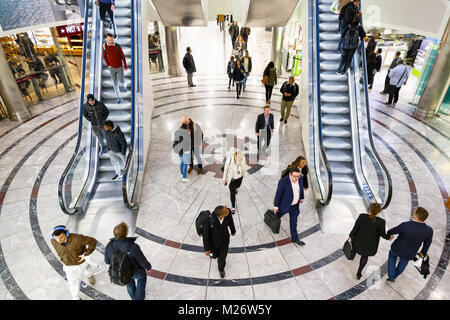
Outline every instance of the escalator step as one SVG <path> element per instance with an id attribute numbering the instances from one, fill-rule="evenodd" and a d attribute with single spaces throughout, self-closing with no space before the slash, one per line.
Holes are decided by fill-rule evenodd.
<path id="1" fill-rule="evenodd" d="M 341 82 L 343 81 L 337 82 L 328 81 L 324 81 L 322 82 L 321 83 L 321 91 L 324 92 L 348 92 L 348 86 L 346 82 Z"/>
<path id="2" fill-rule="evenodd" d="M 350 138 L 341 138 L 331 137 L 327 137 L 323 139 L 323 144 L 325 148 L 330 149 L 352 149 L 352 145 L 351 140 Z"/>
<path id="3" fill-rule="evenodd" d="M 320 69 L 321 73 L 324 71 L 329 71 L 336 72 L 339 66 L 339 62 L 331 61 L 322 61 L 324 62 L 320 62 Z M 322 73 L 321 76 L 320 74 L 321 78 L 322 78 Z"/>
<path id="4" fill-rule="evenodd" d="M 319 36 L 319 39 L 325 41 L 339 41 L 339 40 L 341 37 L 339 33 L 338 32 L 334 33 L 328 32 L 321 32 Z"/>
<path id="5" fill-rule="evenodd" d="M 325 148 L 328 161 L 345 162 L 352 162 L 353 160 L 352 152 L 351 150 L 347 150 L 329 149 Z"/>
<path id="6" fill-rule="evenodd" d="M 336 23 L 328 22 L 324 22 L 319 24 L 319 31 L 324 32 L 338 32 L 339 28 L 338 24 Z"/>
<path id="7" fill-rule="evenodd" d="M 338 75 L 335 73 L 336 69 L 332 70 L 334 71 L 329 71 L 321 72 L 320 75 L 320 79 L 323 81 L 347 81 L 347 73 L 343 75 Z M 322 62 L 321 65 L 322 67 Z"/>
<path id="8" fill-rule="evenodd" d="M 353 167 L 353 163 L 347 162 L 330 162 L 330 164 L 331 170 L 333 174 L 338 173 L 344 173 L 349 174 L 354 173 Z"/>
<path id="9" fill-rule="evenodd" d="M 339 103 L 348 103 L 348 96 L 344 94 L 334 93 L 326 92 L 328 93 L 325 93 L 321 94 L 321 102 L 324 103 L 328 102 Z"/>
<path id="10" fill-rule="evenodd" d="M 322 113 L 342 114 L 347 114 L 349 113 L 349 109 L 348 105 L 344 104 L 324 103 L 321 107 Z"/>
<path id="11" fill-rule="evenodd" d="M 320 52 L 320 57 L 321 61 L 336 61 L 339 63 L 341 59 L 341 54 L 337 53 L 329 52 Z"/>
<path id="12" fill-rule="evenodd" d="M 334 41 L 320 41 L 319 46 L 320 50 L 323 51 L 333 51 L 337 52 L 338 50 L 338 42 Z"/>
<path id="13" fill-rule="evenodd" d="M 338 15 L 335 14 L 330 11 L 328 12 L 330 13 L 320 13 L 319 16 L 319 23 L 326 22 L 330 22 L 337 23 L 339 22 Z"/>
<path id="14" fill-rule="evenodd" d="M 349 115 L 335 114 L 326 114 L 322 116 L 322 123 L 325 125 L 339 126 L 350 125 L 350 122 Z"/>
<path id="15" fill-rule="evenodd" d="M 336 126 L 324 126 L 322 130 L 324 138 L 325 137 L 351 137 L 351 133 L 348 127 Z"/>

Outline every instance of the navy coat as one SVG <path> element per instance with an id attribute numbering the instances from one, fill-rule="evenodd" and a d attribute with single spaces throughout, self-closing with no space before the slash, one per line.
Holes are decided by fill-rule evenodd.
<path id="1" fill-rule="evenodd" d="M 291 204 L 294 198 L 293 190 L 291 184 L 290 177 L 289 175 L 279 180 L 277 189 L 275 197 L 274 206 L 278 208 L 279 213 L 284 213 L 290 211 Z M 300 200 L 304 199 L 303 177 L 301 175 L 298 181 L 300 187 L 298 192 L 300 192 L 299 199 Z"/>

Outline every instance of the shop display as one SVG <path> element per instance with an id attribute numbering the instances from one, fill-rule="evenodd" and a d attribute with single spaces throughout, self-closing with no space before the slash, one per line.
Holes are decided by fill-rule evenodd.
<path id="1" fill-rule="evenodd" d="M 302 28 L 299 22 L 294 22 L 286 28 L 283 46 L 286 53 L 286 59 L 284 60 L 285 66 L 286 71 L 291 72 L 295 76 L 300 75 L 302 70 Z"/>

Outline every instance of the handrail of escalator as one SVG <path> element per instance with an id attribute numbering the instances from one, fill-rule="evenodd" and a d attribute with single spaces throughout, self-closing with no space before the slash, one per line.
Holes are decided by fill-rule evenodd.
<path id="1" fill-rule="evenodd" d="M 136 142 L 139 134 L 139 130 L 135 130 L 136 123 L 136 119 L 135 115 L 136 111 L 135 104 L 135 74 L 136 70 L 135 57 L 135 11 L 134 0 L 131 0 L 131 129 L 129 153 L 126 162 L 124 170 L 124 174 L 122 180 L 122 190 L 124 203 L 126 207 L 130 209 L 135 207 L 135 205 L 132 201 L 133 195 L 130 198 L 128 191 L 128 180 L 130 176 L 135 180 L 132 184 L 133 188 L 136 186 L 137 174 L 135 176 L 128 174 L 130 169 L 133 168 L 132 163 L 134 156 L 134 152 L 140 148 L 134 143 Z M 132 193 L 134 194 L 134 189 Z"/>
<path id="2" fill-rule="evenodd" d="M 331 169 L 326 154 L 324 150 L 322 133 L 321 104 L 320 81 L 320 40 L 319 19 L 319 0 L 316 0 L 315 18 L 316 34 L 316 61 L 317 75 L 316 79 L 317 91 L 317 115 L 318 113 L 317 121 L 319 137 L 319 151 L 325 166 L 326 171 L 328 175 L 328 187 L 324 199 L 319 202 L 323 205 L 328 205 L 331 201 L 333 186 L 333 181 Z"/>
<path id="3" fill-rule="evenodd" d="M 374 145 L 372 134 L 371 121 L 369 99 L 367 81 L 367 69 L 366 54 L 364 45 L 364 41 L 361 41 L 361 54 L 362 60 L 363 80 L 363 84 L 366 103 L 367 121 L 367 126 L 369 142 L 371 147 L 372 152 L 385 173 L 388 181 L 388 194 L 385 202 L 382 207 L 383 210 L 388 207 L 390 203 L 392 196 L 392 181 L 391 176 L 389 172 L 380 157 Z M 361 26 L 363 26 L 362 18 L 361 20 Z M 359 5 L 361 10 L 361 2 Z"/>
<path id="4" fill-rule="evenodd" d="M 65 214 L 72 215 L 77 212 L 76 208 L 71 209 L 67 207 L 64 200 L 63 189 L 64 182 L 70 170 L 74 164 L 77 156 L 79 152 L 82 135 L 83 125 L 83 102 L 85 83 L 85 76 L 87 48 L 88 44 L 87 42 L 89 10 L 89 3 L 86 3 L 85 10 L 85 16 L 83 38 L 83 44 L 82 69 L 80 103 L 79 117 L 78 130 L 77 140 L 74 152 L 70 160 L 59 181 L 58 188 L 58 197 L 60 206 L 62 210 Z M 86 179 L 85 183 L 88 181 Z"/>

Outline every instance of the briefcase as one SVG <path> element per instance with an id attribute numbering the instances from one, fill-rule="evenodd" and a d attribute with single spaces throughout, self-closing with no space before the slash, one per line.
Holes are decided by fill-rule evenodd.
<path id="1" fill-rule="evenodd" d="M 271 210 L 267 210 L 264 216 L 264 221 L 269 227 L 272 231 L 274 233 L 279 233 L 281 222 L 280 218 L 277 216 L 275 212 Z"/>
<path id="2" fill-rule="evenodd" d="M 351 242 L 351 240 L 347 240 L 344 244 L 343 249 L 345 255 L 348 260 L 353 260 L 356 254 L 356 253 Z"/>

